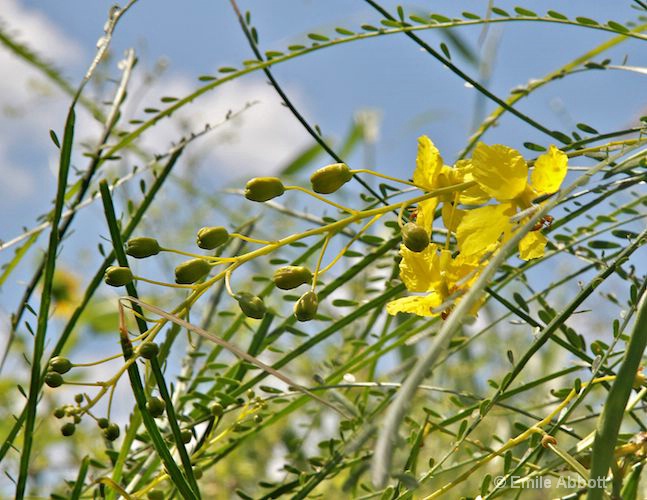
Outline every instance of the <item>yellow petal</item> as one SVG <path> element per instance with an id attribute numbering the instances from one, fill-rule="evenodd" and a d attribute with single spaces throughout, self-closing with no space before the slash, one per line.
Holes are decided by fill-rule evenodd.
<path id="1" fill-rule="evenodd" d="M 416 161 L 416 167 L 413 176 L 413 182 L 418 185 L 430 190 L 436 188 L 438 177 L 443 165 L 443 161 L 438 150 L 427 136 L 421 136 L 418 140 L 418 151 Z"/>
<path id="2" fill-rule="evenodd" d="M 534 190 L 541 194 L 553 193 L 558 191 L 567 173 L 567 163 L 568 159 L 567 155 L 555 147 L 551 145 L 548 151 L 537 158 L 531 176 L 531 184 Z"/>
<path id="3" fill-rule="evenodd" d="M 441 301 L 437 294 L 433 293 L 425 296 L 413 296 L 397 299 L 386 304 L 387 314 L 394 315 L 400 312 L 411 313 L 421 316 L 436 316 L 440 314 L 440 311 L 434 313 L 434 309 L 441 305 Z"/>
<path id="4" fill-rule="evenodd" d="M 532 231 L 522 238 L 519 244 L 520 259 L 525 260 L 529 260 L 542 257 L 544 255 L 545 247 L 547 243 L 547 238 L 539 231 Z"/>
<path id="5" fill-rule="evenodd" d="M 528 169 L 524 159 L 516 150 L 502 145 L 496 145 L 490 146 L 480 143 L 476 147 L 472 159 L 472 174 L 475 180 L 485 192 L 500 201 L 507 201 L 513 199 L 523 192 L 527 184 Z"/>
<path id="6" fill-rule="evenodd" d="M 412 252 L 403 245 L 401 245 L 400 253 L 402 257 L 400 264 L 400 277 L 409 291 L 416 292 L 426 292 L 432 289 L 434 285 L 440 278 L 438 261 L 438 257 L 435 245 L 431 244 L 421 252 Z"/>
<path id="7" fill-rule="evenodd" d="M 443 205 L 441 213 L 442 215 L 443 223 L 448 230 L 455 232 L 462 219 L 466 212 L 467 211 L 457 208 L 450 203 L 446 202 Z"/>
<path id="8" fill-rule="evenodd" d="M 478 184 L 460 192 L 459 201 L 461 204 L 468 205 L 480 205 L 486 203 L 491 197 Z M 459 160 L 456 164 L 454 170 L 458 171 L 458 172 L 461 177 L 461 182 L 469 182 L 475 180 L 472 172 L 473 168 L 471 160 Z"/>
<path id="9" fill-rule="evenodd" d="M 502 234 L 510 231 L 511 227 L 509 219 L 513 212 L 513 210 L 510 204 L 503 204 L 499 205 L 490 205 L 467 211 L 457 229 L 457 236 L 458 246 L 462 254 L 466 257 L 477 255 L 483 255 L 493 249 Z"/>
<path id="10" fill-rule="evenodd" d="M 429 234 L 431 234 L 435 213 L 438 203 L 438 198 L 431 198 L 418 203 L 418 208 L 416 222 L 419 226 L 423 227 Z"/>

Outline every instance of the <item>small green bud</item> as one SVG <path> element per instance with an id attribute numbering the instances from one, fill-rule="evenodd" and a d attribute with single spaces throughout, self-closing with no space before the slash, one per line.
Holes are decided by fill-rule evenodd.
<path id="1" fill-rule="evenodd" d="M 78 415 L 74 415 L 73 418 L 74 423 L 77 424 L 81 422 L 81 416 L 77 414 Z"/>
<path id="2" fill-rule="evenodd" d="M 74 399 L 76 403 L 80 404 L 84 401 L 84 397 L 83 394 L 79 393 L 74 396 Z"/>
<path id="3" fill-rule="evenodd" d="M 406 247 L 413 252 L 419 253 L 426 249 L 430 242 L 429 236 L 425 229 L 412 222 L 408 222 L 402 229 L 402 233 L 403 241 Z"/>
<path id="4" fill-rule="evenodd" d="M 312 320 L 316 315 L 319 304 L 317 294 L 313 291 L 308 291 L 301 296 L 294 306 L 294 314 L 298 321 L 303 322 Z"/>
<path id="5" fill-rule="evenodd" d="M 312 278 L 312 272 L 307 268 L 303 266 L 285 266 L 276 270 L 273 276 L 273 281 L 278 288 L 285 290 L 293 289 L 303 284 L 310 283 Z"/>
<path id="6" fill-rule="evenodd" d="M 49 371 L 45 374 L 44 380 L 47 386 L 54 388 L 61 386 L 64 382 L 63 378 L 58 372 Z"/>
<path id="7" fill-rule="evenodd" d="M 148 500 L 164 500 L 164 494 L 162 490 L 152 490 L 148 492 L 147 496 Z"/>
<path id="8" fill-rule="evenodd" d="M 181 439 L 184 444 L 186 444 L 190 442 L 193 436 L 191 430 L 187 429 L 181 431 L 180 436 L 181 434 Z"/>
<path id="9" fill-rule="evenodd" d="M 109 425 L 110 423 L 108 419 L 104 417 L 97 419 L 97 423 L 100 429 L 106 429 Z"/>
<path id="10" fill-rule="evenodd" d="M 203 472 L 201 468 L 199 467 L 193 467 L 193 472 L 195 479 L 199 480 L 200 479 L 202 478 L 203 474 Z"/>
<path id="11" fill-rule="evenodd" d="M 104 279 L 105 283 L 111 286 L 117 287 L 121 286 L 125 286 L 133 281 L 133 275 L 129 267 L 109 266 L 105 272 Z"/>
<path id="12" fill-rule="evenodd" d="M 218 417 L 218 418 L 222 416 L 224 412 L 224 408 L 223 407 L 220 403 L 216 402 L 215 402 L 211 404 L 209 408 L 213 416 Z"/>
<path id="13" fill-rule="evenodd" d="M 199 248 L 207 250 L 212 250 L 225 243 L 229 237 L 229 234 L 226 228 L 221 226 L 215 227 L 202 227 L 197 233 L 197 238 L 196 243 Z"/>
<path id="14" fill-rule="evenodd" d="M 71 362 L 66 358 L 60 356 L 56 356 L 50 360 L 49 364 L 49 368 L 53 371 L 60 374 L 64 374 L 68 372 L 72 367 Z"/>
<path id="15" fill-rule="evenodd" d="M 56 418 L 59 419 L 63 418 L 66 414 L 65 409 L 61 407 L 59 407 L 55 409 L 53 413 Z"/>
<path id="16" fill-rule="evenodd" d="M 135 258 L 141 259 L 156 255 L 160 252 L 161 248 L 157 240 L 150 237 L 138 237 L 129 239 L 126 243 L 126 253 Z"/>
<path id="17" fill-rule="evenodd" d="M 310 180 L 314 192 L 322 194 L 329 194 L 338 190 L 354 176 L 347 165 L 343 163 L 336 163 L 321 168 L 315 171 L 311 176 Z"/>
<path id="18" fill-rule="evenodd" d="M 73 435 L 75 431 L 75 424 L 74 424 L 70 422 L 64 424 L 61 428 L 61 432 L 63 436 L 68 437 Z"/>
<path id="19" fill-rule="evenodd" d="M 208 274 L 211 268 L 208 262 L 204 259 L 196 258 L 183 262 L 175 268 L 175 281 L 179 284 L 192 284 Z"/>
<path id="20" fill-rule="evenodd" d="M 155 418 L 161 416 L 164 412 L 165 408 L 165 404 L 163 400 L 157 397 L 152 397 L 146 402 L 146 407 L 149 413 Z"/>
<path id="21" fill-rule="evenodd" d="M 259 297 L 247 292 L 241 292 L 236 297 L 236 299 L 242 312 L 248 317 L 256 319 L 262 319 L 266 311 L 266 308 L 262 299 Z"/>
<path id="22" fill-rule="evenodd" d="M 159 347 L 157 343 L 151 341 L 143 343 L 140 347 L 139 352 L 143 358 L 148 359 L 152 359 L 158 355 L 159 351 Z"/>
<path id="23" fill-rule="evenodd" d="M 114 423 L 110 423 L 104 430 L 103 433 L 105 438 L 109 441 L 113 441 L 117 439 L 119 437 L 120 433 L 120 429 L 118 425 Z"/>
<path id="24" fill-rule="evenodd" d="M 254 422 L 258 424 L 259 424 L 263 421 L 263 417 L 259 414 L 256 414 L 254 417 Z"/>
<path id="25" fill-rule="evenodd" d="M 280 179 L 275 177 L 257 177 L 248 181 L 246 185 L 244 195 L 249 200 L 259 202 L 265 202 L 281 195 L 286 191 Z"/>

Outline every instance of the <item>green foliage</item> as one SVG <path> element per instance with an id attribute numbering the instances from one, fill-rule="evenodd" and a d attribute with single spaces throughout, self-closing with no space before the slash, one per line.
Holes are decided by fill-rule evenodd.
<path id="1" fill-rule="evenodd" d="M 33 494 L 64 498 L 145 498 L 272 498 L 341 497 L 386 499 L 516 495 L 535 478 L 552 478 L 551 496 L 587 491 L 589 498 L 640 498 L 645 486 L 639 478 L 647 456 L 646 379 L 640 371 L 647 342 L 647 298 L 644 262 L 647 157 L 645 120 L 618 131 L 576 116 L 558 131 L 525 113 L 518 102 L 577 74 L 583 87 L 602 70 L 640 78 L 645 70 L 616 60 L 611 49 L 641 46 L 647 39 L 644 15 L 624 23 L 519 6 L 456 14 L 388 9 L 373 0 L 365 0 L 373 14 L 351 29 L 332 26 L 315 33 L 302 26 L 289 36 L 299 43 L 261 50 L 258 28 L 231 3 L 254 58 L 217 69 L 218 75 L 201 75 L 188 95 L 165 96 L 148 107 L 136 100 L 134 51 L 128 51 L 111 95 L 87 92 L 86 83 L 118 76 L 105 59 L 113 36 L 119 37 L 118 22 L 134 2 L 113 11 L 86 75 L 76 88 L 27 46 L 0 27 L 0 43 L 71 97 L 62 135 L 42 124 L 60 158 L 54 202 L 43 223 L 0 248 L 17 247 L 0 274 L 0 285 L 35 262 L 7 338 L 7 354 L 24 365 L 14 374 L 4 364 L 0 380 L 0 460 L 18 499 Z M 273 73 L 275 67 L 336 46 L 338 51 L 376 37 L 384 43 L 406 40 L 412 51 L 422 49 L 435 71 L 442 66 L 494 106 L 478 122 L 452 168 L 421 180 L 410 172 L 401 180 L 385 167 L 353 168 L 358 150 L 375 146 L 370 123 L 355 120 L 341 141 L 328 137 L 294 103 Z M 215 124 L 177 138 L 167 151 L 153 151 L 145 140 L 201 96 L 260 71 L 313 142 L 270 175 L 235 181 L 226 200 L 203 191 L 198 176 L 170 176 L 180 158 L 190 164 L 195 140 L 218 130 Z M 512 199 L 511 234 L 498 233 L 493 246 L 483 245 L 473 270 L 465 271 L 456 228 L 475 206 L 496 207 L 495 202 L 464 201 L 470 189 L 487 186 L 476 180 L 474 150 L 508 115 L 524 128 L 528 167 L 535 173 L 555 142 L 569 161 L 569 175 L 560 189 Z M 602 41 L 583 55 L 501 96 L 469 72 L 488 64 L 488 54 L 474 50 L 460 30 L 481 29 L 533 22 L 540 29 L 595 30 Z M 59 255 L 64 238 L 77 229 L 75 216 L 100 197 L 103 209 L 98 265 L 78 278 L 65 268 Z M 87 109 L 104 130 L 83 158 L 76 124 L 77 107 Z M 419 294 L 442 296 L 434 307 L 411 307 L 416 314 L 387 314 L 387 303 Z M 545 234 L 547 247 L 538 258 L 521 261 L 515 257 L 523 237 Z M 37 480 L 61 445 L 70 452 L 46 479 Z M 442 261 L 440 275 L 420 284 L 428 268 L 408 263 Z M 112 352 L 98 352 L 92 345 L 99 332 L 113 340 Z M 230 123 L 248 108 L 227 113 L 222 123 Z M 436 46 L 426 40 L 436 32 L 443 38 Z M 126 121 L 126 108 L 143 113 Z M 145 166 L 127 171 L 134 157 Z M 118 299 L 106 282 L 129 297 Z M 29 303 L 38 296 L 38 311 Z"/>

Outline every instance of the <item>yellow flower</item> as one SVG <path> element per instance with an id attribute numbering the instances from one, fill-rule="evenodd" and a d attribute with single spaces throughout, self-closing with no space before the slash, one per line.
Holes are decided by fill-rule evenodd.
<path id="1" fill-rule="evenodd" d="M 454 168 L 445 165 L 439 151 L 427 136 L 421 136 L 418 140 L 418 152 L 416 160 L 416 166 L 413 176 L 413 182 L 417 185 L 428 191 L 440 188 L 448 187 L 473 180 L 471 161 L 459 161 Z M 434 214 L 439 202 L 443 202 L 442 214 L 444 226 L 454 233 L 460 221 L 464 212 L 454 205 L 458 204 L 477 205 L 485 202 L 491 197 L 477 185 L 464 191 L 441 195 L 419 203 L 416 222 L 429 233 L 431 233 Z"/>
<path id="2" fill-rule="evenodd" d="M 400 277 L 409 291 L 427 294 L 423 296 L 411 296 L 397 299 L 388 303 L 386 307 L 388 313 L 394 315 L 399 312 L 411 313 L 421 316 L 436 316 L 441 315 L 444 319 L 453 307 L 451 301 L 459 298 L 478 277 L 478 271 L 481 266 L 476 259 L 469 259 L 461 255 L 453 258 L 450 251 L 446 249 L 440 249 L 439 245 L 431 244 L 423 251 L 418 253 L 412 252 L 402 245 L 400 252 L 402 259 L 400 266 Z M 474 313 L 479 309 L 475 307 Z"/>
<path id="3" fill-rule="evenodd" d="M 470 174 L 484 192 L 498 201 L 500 205 L 489 205 L 467 211 L 462 217 L 457 229 L 458 246 L 462 255 L 471 256 L 483 255 L 496 247 L 502 234 L 504 241 L 509 238 L 513 228 L 511 218 L 520 210 L 524 210 L 533 206 L 532 200 L 542 195 L 554 193 L 558 190 L 567 172 L 567 156 L 553 145 L 535 161 L 535 166 L 528 183 L 528 166 L 520 153 L 513 149 L 502 145 L 488 146 L 480 142 L 475 149 L 471 164 Z M 540 231 L 534 230 L 526 235 L 521 241 L 519 247 L 521 259 L 527 260 L 543 256 L 547 239 Z"/>

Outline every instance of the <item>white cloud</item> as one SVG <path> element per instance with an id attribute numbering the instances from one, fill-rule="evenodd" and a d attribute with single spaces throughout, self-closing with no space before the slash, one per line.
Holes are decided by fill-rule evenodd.
<path id="1" fill-rule="evenodd" d="M 5 47 L 0 46 L 0 91 L 0 127 L 3 131 L 0 141 L 0 175 L 9 182 L 0 183 L 0 196 L 10 201 L 32 194 L 37 187 L 36 180 L 45 171 L 34 167 L 32 161 L 25 152 L 25 144 L 30 151 L 36 146 L 43 148 L 50 145 L 46 130 L 59 126 L 65 111 L 65 100 L 60 99 L 61 91 L 51 85 L 41 73 Z M 47 61 L 54 61 L 57 67 L 61 67 L 78 59 L 81 52 L 80 46 L 68 37 L 37 10 L 27 8 L 16 0 L 0 0 L 0 21 L 2 28 L 13 40 L 26 45 Z M 41 169 L 46 162 L 41 162 Z"/>
<path id="2" fill-rule="evenodd" d="M 156 152 L 164 151 L 172 141 L 176 141 L 184 130 L 199 130 L 207 123 L 213 124 L 221 122 L 228 111 L 239 111 L 248 103 L 255 102 L 253 106 L 214 133 L 207 139 L 191 147 L 193 153 L 203 154 L 218 172 L 229 178 L 261 173 L 268 174 L 275 172 L 309 142 L 306 132 L 280 100 L 275 90 L 264 81 L 243 79 L 224 84 L 199 98 L 194 102 L 184 107 L 181 111 L 147 131 L 143 137 L 144 144 Z M 161 109 L 159 98 L 165 96 L 184 97 L 196 89 L 200 83 L 181 75 L 164 76 L 149 88 L 135 117 L 142 119 L 142 108 L 155 107 Z M 307 113 L 307 109 L 299 92 L 288 85 L 286 92 L 296 102 L 299 109 Z M 138 83 L 133 81 L 132 88 L 136 90 Z"/>

